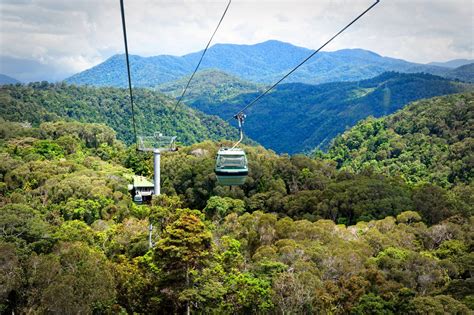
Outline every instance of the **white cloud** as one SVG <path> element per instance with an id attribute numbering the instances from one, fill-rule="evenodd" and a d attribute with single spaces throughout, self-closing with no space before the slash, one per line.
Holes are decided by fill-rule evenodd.
<path id="1" fill-rule="evenodd" d="M 123 52 L 119 0 L 92 1 L 36 0 L 0 0 L 0 55 L 39 62 L 54 69 L 56 78 L 89 68 L 114 54 Z M 383 55 L 421 62 L 459 58 L 473 58 L 473 2 L 469 0 L 382 0 L 376 7 L 342 36 L 328 46 L 328 50 L 357 47 L 372 50 Z M 250 44 L 272 39 L 277 39 L 310 48 L 316 48 L 350 20 L 371 4 L 372 0 L 293 0 L 281 1 L 259 0 L 234 0 L 213 42 Z M 207 42 L 219 19 L 226 4 L 226 0 L 213 1 L 169 0 L 125 0 L 130 53 L 148 56 L 162 54 L 181 55 L 202 49 Z M 24 79 L 29 81 L 27 73 L 23 73 Z M 46 73 L 44 78 L 51 79 Z"/>

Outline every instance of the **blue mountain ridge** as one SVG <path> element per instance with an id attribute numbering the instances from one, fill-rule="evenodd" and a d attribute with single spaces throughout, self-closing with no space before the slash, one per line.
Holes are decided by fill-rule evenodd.
<path id="1" fill-rule="evenodd" d="M 20 81 L 14 78 L 7 75 L 1 74 L 0 75 L 0 85 L 8 84 L 12 84 L 21 83 Z"/>
<path id="2" fill-rule="evenodd" d="M 270 40 L 258 44 L 250 45 L 224 44 L 216 44 L 210 47 L 201 65 L 201 69 L 217 69 L 238 77 L 242 79 L 260 83 L 271 83 L 277 80 L 310 54 L 313 50 L 274 40 Z M 409 73 L 423 72 L 441 75 L 450 69 L 442 67 L 413 63 L 399 59 L 381 56 L 373 52 L 361 49 L 344 49 L 339 51 L 329 52 L 320 52 L 311 59 L 288 78 L 285 83 L 297 82 L 313 84 L 341 81 L 356 81 L 371 78 L 388 71 L 393 71 Z M 179 56 L 163 55 L 148 57 L 143 57 L 135 55 L 130 56 L 133 85 L 137 87 L 153 87 L 160 84 L 176 80 L 192 73 L 202 53 L 202 51 Z M 72 76 L 65 80 L 69 83 L 81 85 L 110 86 L 125 87 L 127 83 L 125 67 L 125 59 L 123 54 L 112 56 L 101 64 Z"/>

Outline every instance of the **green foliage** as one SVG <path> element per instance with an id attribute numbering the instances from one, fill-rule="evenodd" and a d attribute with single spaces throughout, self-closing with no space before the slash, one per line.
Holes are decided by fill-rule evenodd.
<path id="1" fill-rule="evenodd" d="M 151 204 L 134 205 L 127 190 L 132 172 L 124 164 L 146 173 L 151 169 L 152 155 L 139 155 L 116 140 L 114 131 L 104 126 L 60 122 L 43 124 L 38 128 L 5 121 L 0 145 L 0 311 L 6 313 L 185 313 L 218 313 L 261 314 L 265 313 L 376 314 L 448 313 L 467 314 L 472 306 L 472 273 L 474 261 L 472 251 L 472 188 L 470 183 L 455 185 L 451 190 L 430 184 L 408 185 L 400 178 L 365 169 L 357 173 L 336 169 L 336 162 L 299 155 L 279 156 L 260 147 L 244 146 L 249 156 L 250 173 L 245 184 L 231 189 L 217 185 L 213 169 L 215 154 L 220 144 L 205 142 L 162 155 L 162 195 L 153 197 Z M 154 249 L 148 249 L 148 229 L 153 222 L 152 241 Z"/>
<path id="2" fill-rule="evenodd" d="M 421 217 L 417 212 L 413 211 L 407 211 L 400 213 L 396 218 L 397 222 L 400 223 L 410 224 L 415 223 L 421 221 L 422 218 Z"/>
<path id="3" fill-rule="evenodd" d="M 114 277 L 116 281 L 117 303 L 128 312 L 145 313 L 152 313 L 160 308 L 160 299 L 155 296 L 159 295 L 157 291 L 159 278 L 152 266 L 148 265 L 147 259 L 142 257 L 134 259 L 130 261 L 124 256 L 119 256 L 117 262 L 113 264 L 114 270 Z"/>
<path id="4" fill-rule="evenodd" d="M 465 305 L 449 296 L 441 295 L 430 297 L 418 297 L 414 298 L 412 303 L 416 314 L 469 314 L 472 312 Z"/>
<path id="5" fill-rule="evenodd" d="M 215 69 L 209 69 L 207 70 L 198 71 L 193 78 L 192 83 L 185 96 L 183 101 L 187 102 L 191 101 L 200 103 L 219 102 L 235 97 L 239 94 L 257 92 L 259 89 L 259 85 L 249 82 L 244 81 L 236 77 Z M 175 81 L 164 83 L 157 86 L 158 90 L 174 98 L 180 97 L 190 77 L 188 76 Z"/>
<path id="6" fill-rule="evenodd" d="M 470 159 L 473 153 L 472 146 L 473 141 L 470 123 L 474 109 L 474 94 L 467 93 L 424 100 L 413 103 L 395 114 L 379 119 L 370 118 L 362 122 L 336 139 L 329 151 L 329 156 L 338 163 L 338 167 L 349 170 L 360 171 L 368 168 L 376 172 L 402 177 L 409 183 L 433 183 L 445 188 L 457 184 L 470 183 L 473 177 Z"/>
<path id="7" fill-rule="evenodd" d="M 282 84 L 276 87 L 272 92 L 246 111 L 248 115 L 244 128 L 247 135 L 267 148 L 280 152 L 286 152 L 293 154 L 299 152 L 309 152 L 315 149 L 327 149 L 332 139 L 360 121 L 370 116 L 379 117 L 393 113 L 411 102 L 422 99 L 442 95 L 473 91 L 474 85 L 450 81 L 443 78 L 426 74 L 407 74 L 388 72 L 367 80 L 356 82 L 336 82 L 317 85 L 310 85 L 298 83 Z M 227 99 L 220 97 L 205 98 L 207 94 L 190 96 L 189 105 L 210 115 L 217 115 L 223 119 L 227 119 L 237 112 L 246 104 L 258 96 L 259 92 L 248 93 L 245 87 L 241 94 L 231 98 L 232 92 Z M 372 143 L 370 138 L 371 128 L 367 128 L 365 137 L 362 131 L 358 137 L 351 137 L 353 141 L 348 145 L 351 150 L 363 140 L 379 149 L 368 159 L 384 159 L 387 154 L 396 155 L 403 151 L 404 141 L 398 142 L 394 139 L 389 144 L 383 134 L 377 137 L 378 142 Z M 221 89 L 218 84 L 217 91 Z M 440 112 L 438 117 L 443 117 Z M 378 126 L 374 126 L 375 132 Z"/>
<path id="8" fill-rule="evenodd" d="M 0 312 L 5 313 L 12 311 L 18 297 L 16 292 L 18 292 L 22 285 L 22 271 L 20 263 L 20 258 L 17 252 L 17 248 L 14 244 L 0 241 Z"/>
<path id="9" fill-rule="evenodd" d="M 114 279 L 110 271 L 110 264 L 102 253 L 96 251 L 80 243 L 60 243 L 52 254 L 35 256 L 31 256 L 28 261 L 28 287 L 25 293 L 26 309 L 35 309 L 40 312 L 61 313 L 90 313 L 94 311 L 99 312 L 110 308 L 115 298 Z"/>
<path id="10" fill-rule="evenodd" d="M 358 305 L 352 310 L 352 314 L 358 314 L 362 315 L 369 314 L 380 315 L 384 314 L 388 315 L 390 314 L 394 314 L 392 305 L 384 300 L 379 296 L 374 295 L 372 292 L 368 294 L 363 296 L 360 300 Z"/>
<path id="11" fill-rule="evenodd" d="M 347 219 L 347 223 L 352 224 L 359 220 L 381 219 L 387 216 L 395 216 L 411 207 L 411 203 L 409 190 L 404 184 L 394 181 L 388 180 L 382 177 L 381 179 L 360 177 L 353 180 L 345 180 L 338 183 L 331 184 L 322 193 L 318 207 L 319 217 L 330 218 L 336 220 L 342 217 Z"/>
<path id="12" fill-rule="evenodd" d="M 65 133 L 75 135 L 84 140 L 87 146 L 98 148 L 100 142 L 110 144 L 115 135 L 103 131 L 111 131 L 104 126 L 96 124 L 84 125 L 73 123 L 56 122 L 64 119 L 90 123 L 102 123 L 112 128 L 117 132 L 118 138 L 129 144 L 135 143 L 131 121 L 131 112 L 129 102 L 128 90 L 115 88 L 101 88 L 69 86 L 64 83 L 52 84 L 33 83 L 26 85 L 10 85 L 0 87 L 0 118 L 11 121 L 28 122 L 36 126 L 45 122 L 55 122 L 53 124 L 47 123 L 41 128 L 47 133 L 57 138 Z M 180 143 L 189 144 L 207 139 L 217 140 L 237 137 L 237 132 L 223 121 L 213 116 L 209 116 L 182 105 L 173 112 L 174 102 L 163 95 L 149 90 L 141 89 L 135 89 L 134 93 L 135 101 L 135 111 L 138 133 L 144 135 L 153 135 L 156 131 L 168 135 L 178 135 Z M 81 130 L 82 125 L 87 127 Z M 67 131 L 64 127 L 72 129 Z"/>
<path id="13" fill-rule="evenodd" d="M 442 243 L 436 251 L 435 254 L 438 257 L 442 259 L 450 258 L 454 258 L 455 259 L 464 255 L 468 253 L 468 249 L 467 245 L 463 242 L 459 240 L 447 240 Z"/>
<path id="14" fill-rule="evenodd" d="M 98 239 L 95 234 L 93 230 L 85 223 L 77 220 L 72 221 L 64 222 L 59 228 L 55 234 L 55 238 L 62 241 L 69 242 L 83 242 L 91 246 L 95 245 Z"/>
<path id="15" fill-rule="evenodd" d="M 12 241 L 20 245 L 28 244 L 33 247 L 46 245 L 47 241 L 45 241 L 50 233 L 50 229 L 47 223 L 43 221 L 43 217 L 39 212 L 24 204 L 9 204 L 0 208 L 0 236 L 3 240 Z"/>
<path id="16" fill-rule="evenodd" d="M 242 200 L 225 197 L 213 196 L 209 198 L 206 207 L 202 210 L 211 218 L 218 218 L 222 219 L 227 215 L 231 213 L 235 213 L 240 214 L 245 210 L 245 204 Z"/>
<path id="17" fill-rule="evenodd" d="M 209 251 L 211 244 L 211 235 L 204 224 L 200 219 L 201 213 L 197 211 L 182 210 L 179 215 L 176 221 L 166 227 L 161 239 L 156 245 L 155 254 L 155 259 L 157 263 L 162 263 L 172 270 L 176 269 L 179 271 L 186 270 L 190 268 L 198 268 L 201 259 L 205 258 L 209 255 Z"/>
<path id="18" fill-rule="evenodd" d="M 180 303 L 185 303 L 187 308 L 191 308 L 190 304 L 194 295 L 192 290 L 195 279 L 194 274 L 203 268 L 206 259 L 210 254 L 212 236 L 202 221 L 200 212 L 186 209 L 176 212 L 177 217 L 176 220 L 167 226 L 164 231 L 154 250 L 154 260 L 155 264 L 163 269 L 165 278 L 169 281 L 169 292 L 164 296 L 170 302 L 175 304 L 177 308 L 183 307 Z"/>
<path id="19" fill-rule="evenodd" d="M 230 274 L 226 281 L 226 286 L 230 288 L 224 306 L 224 310 L 245 314 L 246 313 L 256 313 L 259 311 L 267 311 L 272 308 L 270 282 L 257 278 L 248 273 L 238 273 L 236 274 Z"/>
<path id="20" fill-rule="evenodd" d="M 100 218 L 100 212 L 102 205 L 98 201 L 89 199 L 87 200 L 73 198 L 69 198 L 64 206 L 61 210 L 61 212 L 65 220 L 81 220 L 89 224 L 91 224 L 95 221 Z"/>
<path id="21" fill-rule="evenodd" d="M 36 141 L 34 144 L 34 149 L 33 153 L 35 153 L 39 154 L 43 156 L 47 159 L 56 159 L 62 157 L 63 157 L 63 150 L 60 145 L 51 142 L 47 140 L 39 140 L 41 141 Z"/>

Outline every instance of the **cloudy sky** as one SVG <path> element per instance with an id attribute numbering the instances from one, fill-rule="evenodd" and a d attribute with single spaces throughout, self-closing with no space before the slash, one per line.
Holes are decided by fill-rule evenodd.
<path id="1" fill-rule="evenodd" d="M 119 0 L 0 0 L 0 72 L 24 81 L 39 80 L 58 80 L 91 67 L 118 53 L 123 53 L 123 44 Z M 383 0 L 354 26 L 328 46 L 326 50 L 330 51 L 345 48 L 361 48 L 371 50 L 383 55 L 423 63 L 461 58 L 474 59 L 474 39 L 474 0 Z M 229 43 L 252 44 L 271 39 L 276 39 L 309 48 L 316 48 L 372 3 L 372 0 L 233 0 L 223 24 L 214 39 L 214 43 Z M 180 55 L 200 50 L 205 46 L 226 5 L 228 0 L 125 0 L 130 53 L 145 56 L 164 54 Z"/>

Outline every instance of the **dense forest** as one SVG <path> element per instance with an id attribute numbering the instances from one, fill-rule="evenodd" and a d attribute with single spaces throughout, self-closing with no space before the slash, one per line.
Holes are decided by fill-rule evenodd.
<path id="1" fill-rule="evenodd" d="M 451 81 L 440 77 L 427 74 L 406 74 L 389 72 L 368 80 L 353 82 L 338 82 L 316 85 L 310 85 L 298 83 L 282 84 L 255 105 L 248 109 L 245 130 L 250 137 L 262 145 L 279 153 L 289 153 L 308 152 L 315 148 L 326 150 L 332 139 L 361 120 L 371 115 L 377 117 L 393 113 L 412 101 L 437 96 L 474 90 L 474 85 Z M 217 115 L 223 119 L 228 119 L 260 94 L 246 90 L 236 97 L 222 97 L 220 85 L 206 91 L 211 97 L 192 92 L 204 89 L 199 87 L 207 85 L 198 80 L 190 86 L 189 105 L 208 114 Z M 235 86 L 232 81 L 224 81 L 221 86 Z M 177 86 L 178 92 L 183 89 Z"/>
<path id="2" fill-rule="evenodd" d="M 408 183 L 431 182 L 443 187 L 451 187 L 458 184 L 469 184 L 473 176 L 473 141 L 474 125 L 472 124 L 474 117 L 474 93 L 468 93 L 418 101 L 406 107 L 402 110 L 392 115 L 378 119 L 370 118 L 359 123 L 353 128 L 336 138 L 329 152 L 329 156 L 338 163 L 339 167 L 359 172 L 363 169 L 368 168 L 380 173 L 402 176 Z"/>
<path id="3" fill-rule="evenodd" d="M 377 117 L 392 113 L 412 101 L 424 98 L 474 90 L 473 85 L 449 80 L 428 74 L 412 74 L 386 73 L 372 79 L 358 82 L 338 82 L 319 85 L 293 84 L 283 84 L 249 110 L 244 129 L 249 138 L 279 153 L 292 153 L 308 152 L 316 148 L 326 150 L 333 138 L 369 115 Z M 134 90 L 137 130 L 139 135 L 152 135 L 155 131 L 167 135 L 178 135 L 178 141 L 186 145 L 209 139 L 217 141 L 224 139 L 236 139 L 238 130 L 230 127 L 228 122 L 236 112 L 262 92 L 264 86 L 245 81 L 216 70 L 208 70 L 196 75 L 182 104 L 173 112 L 176 101 L 173 97 L 181 95 L 187 79 L 158 86 L 152 89 L 138 88 Z M 67 120 L 94 123 L 104 123 L 115 130 L 118 138 L 130 145 L 134 140 L 128 90 L 106 87 L 76 86 L 63 83 L 51 84 L 43 82 L 24 85 L 8 85 L 0 87 L 0 117 L 8 121 L 28 122 L 36 126 L 45 121 Z"/>
<path id="4" fill-rule="evenodd" d="M 468 63 L 470 64 L 463 65 L 451 70 L 447 72 L 445 76 L 449 78 L 456 79 L 467 82 L 473 82 L 474 84 L 474 74 L 473 76 L 474 70 L 474 63 Z"/>
<path id="5" fill-rule="evenodd" d="M 98 88 L 87 86 L 74 86 L 63 83 L 56 83 L 38 82 L 25 85 L 6 85 L 0 87 L 0 117 L 6 120 L 31 123 L 33 126 L 37 126 L 42 122 L 66 120 L 94 123 L 104 123 L 115 130 L 119 139 L 129 144 L 134 143 L 131 110 L 128 90 L 115 88 Z M 209 139 L 218 140 L 237 137 L 237 131 L 222 120 L 214 116 L 209 116 L 183 105 L 179 105 L 174 112 L 175 101 L 159 93 L 144 89 L 134 89 L 135 115 L 138 135 L 152 135 L 156 132 L 172 136 L 178 133 L 180 143 L 189 144 Z"/>
<path id="6" fill-rule="evenodd" d="M 254 93 L 261 90 L 263 91 L 264 85 L 260 85 L 247 81 L 245 81 L 221 71 L 212 69 L 197 72 L 192 81 L 183 100 L 186 103 L 200 101 L 198 102 L 216 103 L 231 99 L 241 94 Z M 179 80 L 161 84 L 155 87 L 155 89 L 171 97 L 177 98 L 181 96 L 182 92 L 191 76 L 187 76 Z"/>
<path id="7" fill-rule="evenodd" d="M 337 139 L 327 155 L 319 152 L 312 157 L 301 155 L 278 155 L 259 146 L 244 146 L 248 154 L 250 172 L 245 185 L 231 189 L 217 185 L 213 170 L 215 154 L 222 142 L 205 141 L 162 155 L 162 195 L 154 198 L 151 205 L 134 205 L 126 188 L 133 174 L 151 175 L 152 157 L 118 141 L 115 131 L 104 125 L 54 121 L 31 126 L 25 123 L 1 121 L 0 128 L 0 290 L 0 311 L 6 313 L 184 313 L 228 313 L 412 314 L 471 314 L 474 308 L 473 247 L 472 128 L 470 124 L 474 95 L 470 93 L 431 99 L 414 103 L 396 114 L 380 120 L 368 119 Z M 393 167 L 404 161 L 417 164 L 421 172 L 414 177 L 412 167 Z M 152 236 L 153 248 L 148 248 L 148 227 L 151 222 L 154 227 Z M 375 157 L 375 165 L 366 162 Z"/>

